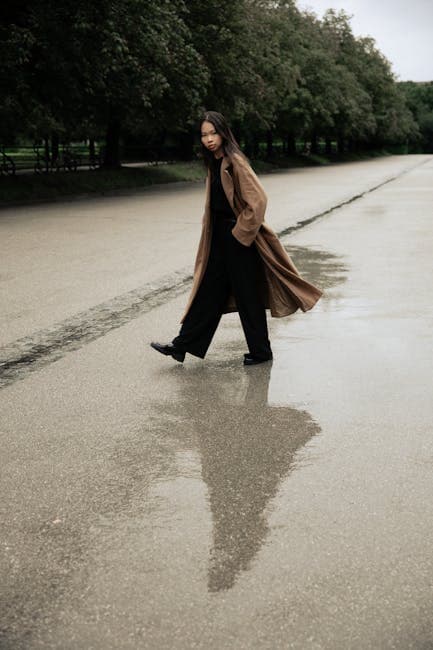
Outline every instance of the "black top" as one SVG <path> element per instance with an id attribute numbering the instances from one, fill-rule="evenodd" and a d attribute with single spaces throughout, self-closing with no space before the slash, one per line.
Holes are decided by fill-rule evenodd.
<path id="1" fill-rule="evenodd" d="M 214 219 L 232 220 L 236 220 L 236 216 L 232 209 L 224 191 L 221 180 L 221 166 L 223 159 L 223 155 L 219 158 L 214 160 L 211 169 L 211 194 L 210 201 L 211 213 Z"/>

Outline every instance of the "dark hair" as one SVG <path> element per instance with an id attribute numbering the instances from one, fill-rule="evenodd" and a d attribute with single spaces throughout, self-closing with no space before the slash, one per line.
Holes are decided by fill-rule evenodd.
<path id="1" fill-rule="evenodd" d="M 203 115 L 200 121 L 200 128 L 204 121 L 210 122 L 214 126 L 215 130 L 221 137 L 223 141 L 223 145 L 224 153 L 230 156 L 236 153 L 245 158 L 225 118 L 221 113 L 214 111 L 206 111 Z M 207 168 L 212 170 L 215 158 L 213 154 L 201 143 L 201 149 L 204 163 Z"/>

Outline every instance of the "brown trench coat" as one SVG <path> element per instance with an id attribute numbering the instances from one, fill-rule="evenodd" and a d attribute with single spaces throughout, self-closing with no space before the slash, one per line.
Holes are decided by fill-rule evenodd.
<path id="1" fill-rule="evenodd" d="M 237 217 L 237 221 L 232 233 L 241 244 L 249 246 L 254 242 L 263 262 L 264 276 L 263 296 L 266 308 L 270 309 L 272 317 L 282 317 L 293 313 L 299 308 L 305 312 L 313 307 L 322 294 L 320 290 L 302 278 L 274 232 L 264 221 L 267 197 L 261 184 L 248 162 L 241 155 L 236 154 L 231 158 L 225 155 L 221 165 L 221 177 L 223 189 L 232 208 Z M 184 320 L 196 295 L 206 269 L 211 244 L 212 230 L 210 207 L 210 171 L 206 183 L 206 193 L 205 210 L 202 223 L 202 232 L 195 263 L 193 285 L 182 321 Z M 237 310 L 233 296 L 230 296 L 223 313 Z"/>

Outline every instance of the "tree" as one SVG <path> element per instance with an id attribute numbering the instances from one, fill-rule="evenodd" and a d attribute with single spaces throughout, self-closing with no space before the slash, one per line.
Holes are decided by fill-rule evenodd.
<path id="1" fill-rule="evenodd" d="M 252 71 L 246 71 L 244 85 L 240 88 L 246 98 L 243 125 L 244 130 L 255 139 L 266 134 L 268 156 L 272 154 L 274 133 L 280 134 L 280 126 L 282 107 L 286 105 L 291 94 L 297 86 L 299 70 L 294 60 L 294 54 L 296 26 L 296 18 L 299 13 L 293 0 L 280 0 L 276 1 L 262 0 L 250 0 L 247 4 L 247 14 L 241 50 L 242 59 L 248 63 Z"/>
<path id="2" fill-rule="evenodd" d="M 23 3 L 25 10 L 19 16 L 24 25 L 17 24 L 17 15 L 11 15 L 4 29 L 8 34 L 5 49 L 11 49 L 22 37 L 22 55 L 16 64 L 2 67 L 3 75 L 7 69 L 10 78 L 16 73 L 25 92 L 10 91 L 8 115 L 17 103 L 26 117 L 24 129 L 35 137 L 47 137 L 52 131 L 84 137 L 85 132 L 106 133 L 105 166 L 119 166 L 119 141 L 122 128 L 133 130 L 169 122 L 172 129 L 181 126 L 195 115 L 207 80 L 207 71 L 191 42 L 191 34 L 184 20 L 186 9 L 182 0 L 171 0 L 155 3 L 150 0 L 102 0 L 97 3 L 67 0 L 41 0 L 36 3 Z"/>
<path id="3" fill-rule="evenodd" d="M 119 146 L 122 134 L 162 147 L 173 137 L 181 143 L 181 156 L 192 157 L 195 121 L 203 108 L 225 112 L 252 155 L 258 155 L 259 144 L 266 137 L 268 154 L 272 153 L 274 135 L 284 139 L 288 151 L 294 152 L 296 137 L 309 138 L 313 152 L 324 137 L 329 151 L 332 140 L 337 139 L 341 149 L 417 141 L 419 131 L 413 115 L 421 122 L 426 146 L 431 146 L 431 89 L 397 85 L 389 63 L 371 38 L 355 38 L 347 13 L 329 10 L 321 20 L 313 13 L 298 10 L 295 0 L 210 0 L 203 4 L 200 0 L 101 0 L 94 4 L 79 0 L 19 0 L 4 7 L 0 34 L 0 80 L 2 84 L 2 103 L 0 107 L 0 135 L 3 142 L 20 134 L 51 143 L 54 151 L 59 140 L 106 138 L 104 165 L 113 168 L 120 164 Z"/>
<path id="4" fill-rule="evenodd" d="M 421 146 L 422 150 L 429 153 L 433 153 L 433 82 L 410 82 L 402 82 L 398 84 L 398 89 L 403 96 L 408 107 L 414 117 L 419 128 L 419 136 L 411 139 L 412 144 L 417 147 Z"/>
<path id="5" fill-rule="evenodd" d="M 380 146 L 387 143 L 405 141 L 416 128 L 411 116 L 398 92 L 395 78 L 392 72 L 390 63 L 377 48 L 373 38 L 355 38 L 350 27 L 350 16 L 343 11 L 327 10 L 323 20 L 323 32 L 327 39 L 327 47 L 333 51 L 336 63 L 344 68 L 352 77 L 351 88 L 346 99 L 346 105 L 350 110 L 343 110 L 343 119 L 338 129 L 339 135 L 354 146 L 367 143 L 371 146 Z"/>
<path id="6" fill-rule="evenodd" d="M 195 116 L 207 78 L 207 71 L 191 42 L 191 34 L 183 18 L 187 14 L 182 0 L 155 3 L 150 0 L 106 0 L 95 5 L 84 3 L 77 18 L 76 31 L 83 48 L 83 60 L 86 66 L 81 76 L 88 108 L 96 124 L 106 124 L 106 143 L 105 166 L 114 167 L 119 165 L 119 140 L 122 126 L 130 131 L 147 129 L 168 123 L 171 129 L 178 128 Z"/>

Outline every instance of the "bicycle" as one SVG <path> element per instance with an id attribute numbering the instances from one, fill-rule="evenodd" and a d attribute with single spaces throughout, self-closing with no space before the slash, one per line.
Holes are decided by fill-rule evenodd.
<path id="1" fill-rule="evenodd" d="M 5 152 L 4 146 L 1 149 L 1 157 L 2 155 L 0 166 L 0 175 L 9 176 L 15 176 L 16 170 L 16 166 L 14 160 L 9 156 Z"/>

